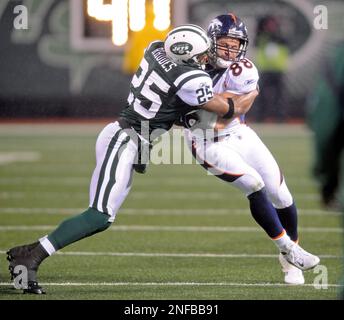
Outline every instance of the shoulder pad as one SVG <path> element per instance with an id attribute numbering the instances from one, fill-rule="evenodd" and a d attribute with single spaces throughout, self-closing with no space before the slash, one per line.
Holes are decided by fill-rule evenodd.
<path id="1" fill-rule="evenodd" d="M 243 59 L 239 61 L 241 62 L 236 62 L 232 63 L 230 67 L 226 71 L 225 86 L 226 90 L 236 93 L 240 94 L 244 94 L 254 90 L 257 86 L 259 78 L 258 71 L 254 64 L 248 59 Z"/>

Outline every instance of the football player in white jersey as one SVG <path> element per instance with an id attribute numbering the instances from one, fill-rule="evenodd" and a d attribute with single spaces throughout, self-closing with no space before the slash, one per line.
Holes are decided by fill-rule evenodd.
<path id="1" fill-rule="evenodd" d="M 254 131 L 244 123 L 244 116 L 229 120 L 219 119 L 216 114 L 202 110 L 197 110 L 188 114 L 184 118 L 185 134 L 186 140 L 194 156 L 203 167 L 221 179 L 230 183 L 241 190 L 248 198 L 252 216 L 274 242 L 280 250 L 279 258 L 284 274 L 284 281 L 289 284 L 304 284 L 303 271 L 313 268 L 320 262 L 319 258 L 303 250 L 298 244 L 297 217 L 297 210 L 280 169 L 273 156 Z M 249 93 L 257 89 L 259 76 L 256 68 L 250 60 L 245 58 L 248 42 L 246 26 L 240 18 L 231 14 L 221 15 L 212 20 L 208 28 L 208 35 L 212 41 L 210 65 L 208 72 L 212 76 L 214 92 L 220 94 L 229 99 Z M 255 97 L 250 100 L 251 106 Z"/>

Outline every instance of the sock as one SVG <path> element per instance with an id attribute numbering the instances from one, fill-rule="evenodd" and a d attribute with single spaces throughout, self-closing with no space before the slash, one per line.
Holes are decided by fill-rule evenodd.
<path id="1" fill-rule="evenodd" d="M 251 213 L 256 222 L 263 228 L 270 238 L 275 238 L 282 234 L 284 229 L 280 221 L 276 211 L 272 204 L 268 199 L 266 193 L 265 188 L 260 190 L 249 195 L 248 198 L 250 203 L 250 207 Z"/>
<path id="2" fill-rule="evenodd" d="M 287 234 L 285 230 L 283 230 L 283 232 L 278 236 L 272 239 L 275 244 L 280 250 L 282 252 L 288 252 L 289 249 L 294 243 Z"/>
<path id="3" fill-rule="evenodd" d="M 52 243 L 49 240 L 47 234 L 46 236 L 38 240 L 49 256 L 50 256 L 56 252 L 56 250 Z"/>
<path id="4" fill-rule="evenodd" d="M 47 239 L 49 242 L 45 241 L 45 248 L 47 248 L 47 252 L 51 251 L 58 250 L 72 243 L 99 232 L 103 231 L 108 228 L 112 224 L 108 222 L 109 216 L 93 208 L 89 208 L 83 213 L 79 215 L 66 220 L 61 223 L 53 232 L 48 235 Z M 53 249 L 49 246 L 52 245 Z"/>
<path id="5" fill-rule="evenodd" d="M 297 242 L 298 240 L 298 229 L 297 231 L 298 223 L 297 210 L 295 205 L 294 202 L 291 206 L 281 209 L 276 209 L 279 219 L 281 222 L 284 228 L 292 241 Z"/>

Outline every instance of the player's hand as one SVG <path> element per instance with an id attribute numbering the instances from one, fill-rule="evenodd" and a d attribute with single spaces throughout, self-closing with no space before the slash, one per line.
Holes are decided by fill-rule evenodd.
<path id="1" fill-rule="evenodd" d="M 176 125 L 180 125 L 184 127 L 189 129 L 194 126 L 200 121 L 199 117 L 197 113 L 198 110 L 194 110 L 192 111 L 187 113 L 181 116 L 179 122 L 175 123 Z"/>

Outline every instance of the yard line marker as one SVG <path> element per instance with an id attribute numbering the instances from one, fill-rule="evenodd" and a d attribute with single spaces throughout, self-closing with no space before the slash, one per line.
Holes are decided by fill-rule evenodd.
<path id="1" fill-rule="evenodd" d="M 5 165 L 17 162 L 33 162 L 37 161 L 41 158 L 41 154 L 37 152 L 27 152 L 21 151 L 23 152 L 0 152 L 0 165 Z"/>
<path id="2" fill-rule="evenodd" d="M 43 286 L 218 286 L 241 287 L 290 287 L 290 286 L 294 287 L 295 286 L 283 283 L 246 283 L 224 282 L 63 282 L 57 283 L 52 282 L 48 283 L 39 283 Z M 336 284 L 326 284 L 327 287 L 337 288 L 338 287 L 342 287 L 342 285 Z M 0 282 L 0 286 L 9 286 L 13 283 L 5 282 Z M 316 289 L 314 284 L 304 284 L 303 287 L 312 287 Z"/>
<path id="3" fill-rule="evenodd" d="M 0 208 L 0 214 L 18 214 L 29 215 L 36 214 L 43 215 L 41 214 L 56 215 L 61 215 L 78 214 L 76 213 L 85 211 L 85 208 L 14 208 L 9 207 L 5 208 Z"/>
<path id="4" fill-rule="evenodd" d="M 136 191 L 129 194 L 129 199 L 134 200 L 140 200 L 149 198 L 154 199 L 183 200 L 188 199 L 186 200 L 195 199 L 201 201 L 217 200 L 221 200 L 225 199 L 227 192 L 203 192 L 199 191 L 193 192 L 187 192 L 171 191 L 161 192 L 157 193 L 153 191 L 152 192 L 144 191 Z M 54 198 L 71 198 L 71 193 L 68 191 L 61 191 L 59 192 L 45 191 L 27 192 L 17 191 L 13 191 L 9 192 L 0 192 L 0 198 L 11 199 L 19 199 L 36 197 L 41 199 Z M 320 197 L 318 193 L 300 193 L 295 195 L 296 200 L 318 200 Z M 74 199 L 88 199 L 88 194 L 83 192 L 73 192 L 72 195 Z M 239 199 L 246 200 L 245 196 L 239 193 L 231 194 L 231 199 Z"/>
<path id="5" fill-rule="evenodd" d="M 164 231 L 169 232 L 262 232 L 261 228 L 255 227 L 236 226 L 234 227 L 229 226 L 225 227 L 215 226 L 163 226 L 141 225 L 119 225 L 115 226 L 111 226 L 108 230 L 113 231 L 156 231 L 160 232 Z M 56 228 L 56 226 L 48 225 L 34 225 L 30 226 L 24 225 L 12 226 L 0 225 L 0 231 L 47 231 L 52 230 Z M 307 232 L 311 233 L 315 232 L 334 233 L 342 233 L 344 228 L 340 228 L 312 227 L 305 227 L 303 228 L 298 228 L 303 232 Z"/>
<path id="6" fill-rule="evenodd" d="M 132 252 L 104 252 L 70 251 L 66 252 L 62 251 L 59 251 L 55 254 L 65 256 L 112 256 L 116 257 L 120 256 L 125 257 L 161 257 L 200 258 L 259 258 L 268 259 L 272 258 L 274 259 L 278 258 L 278 254 L 236 254 L 198 253 L 146 253 L 138 252 L 140 253 Z M 341 259 L 341 256 L 333 255 L 317 255 L 323 259 Z M 6 251 L 2 250 L 0 254 L 6 254 Z"/>
<path id="7" fill-rule="evenodd" d="M 1 177 L 0 180 L 0 185 L 12 185 L 10 186 L 16 185 L 23 186 L 21 185 L 38 186 L 54 186 L 59 185 L 64 186 L 68 185 L 79 186 L 88 185 L 90 181 L 90 178 L 82 177 L 54 177 L 50 176 L 46 177 L 34 176 L 27 176 L 23 177 L 15 176 L 13 177 L 5 177 L 7 178 Z"/>
<path id="8" fill-rule="evenodd" d="M 150 208 L 141 209 L 137 208 L 124 208 L 119 210 L 120 215 L 141 215 L 153 216 L 176 215 L 206 216 L 223 215 L 229 216 L 234 215 L 250 215 L 249 209 L 241 208 L 213 208 L 201 209 L 194 208 L 182 209 Z M 6 208 L 0 208 L 0 214 L 26 214 L 30 215 L 34 214 L 63 215 L 71 215 L 76 214 L 85 210 L 85 208 L 13 208 L 10 207 Z M 317 209 L 299 209 L 297 213 L 301 216 L 339 216 L 342 214 L 338 211 L 334 211 Z"/>
<path id="9" fill-rule="evenodd" d="M 152 209 L 124 208 L 125 209 L 120 209 L 118 214 L 122 215 L 141 215 L 154 216 L 177 215 L 205 216 L 224 215 L 250 215 L 249 209 L 237 208 L 230 208 L 226 209 L 222 208 L 194 209 L 176 209 L 156 208 Z M 35 214 L 70 215 L 76 214 L 85 210 L 85 208 L 10 208 L 0 208 L 0 214 L 26 214 L 30 215 Z M 340 211 L 335 211 L 316 209 L 299 209 L 297 214 L 304 216 L 340 216 Z"/>
<path id="10" fill-rule="evenodd" d="M 68 185 L 72 185 L 81 186 L 88 185 L 90 181 L 90 177 L 82 177 L 60 176 L 52 178 L 51 176 L 46 177 L 36 176 L 13 176 L 9 177 L 4 177 L 0 178 L 0 185 L 23 185 L 46 186 L 59 185 L 63 186 Z M 159 181 L 159 186 L 190 186 L 205 187 L 209 188 L 210 184 L 216 186 L 218 181 L 217 179 L 210 179 L 205 175 L 198 175 L 192 179 L 182 179 L 178 177 L 170 177 L 168 176 L 162 180 L 159 178 L 152 177 L 148 180 L 139 180 L 135 182 L 135 186 L 157 186 L 157 181 Z M 293 185 L 305 187 L 316 187 L 316 182 L 311 180 L 301 180 L 298 178 L 294 178 L 288 177 L 288 185 Z"/>

